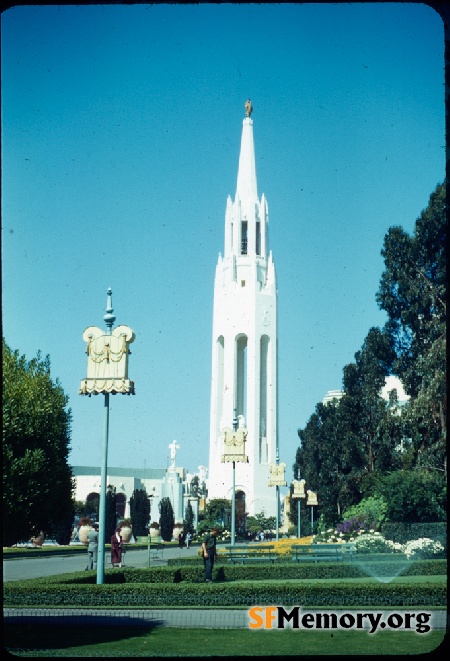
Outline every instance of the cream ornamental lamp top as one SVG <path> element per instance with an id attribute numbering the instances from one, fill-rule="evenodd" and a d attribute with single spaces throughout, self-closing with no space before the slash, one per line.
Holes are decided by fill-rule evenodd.
<path id="1" fill-rule="evenodd" d="M 305 488 L 306 479 L 296 480 L 294 479 L 292 483 L 294 488 L 292 496 L 294 498 L 304 498 L 306 497 Z"/>
<path id="2" fill-rule="evenodd" d="M 112 330 L 112 326 L 116 318 L 113 314 L 111 301 L 112 291 L 108 288 L 106 313 L 104 317 L 107 328 L 107 332 L 95 326 L 88 327 L 83 334 L 83 340 L 87 343 L 86 352 L 88 357 L 87 378 L 81 381 L 79 394 L 86 395 L 105 393 L 118 394 L 134 394 L 134 382 L 128 378 L 128 357 L 130 353 L 129 346 L 135 339 L 135 334 L 129 326 L 121 325 Z"/>
<path id="3" fill-rule="evenodd" d="M 285 476 L 285 472 L 286 464 L 282 463 L 277 464 L 272 462 L 269 465 L 269 481 L 268 486 L 286 486 Z"/>
<path id="4" fill-rule="evenodd" d="M 248 463 L 248 458 L 245 452 L 245 445 L 247 434 L 247 429 L 241 427 L 237 429 L 232 429 L 226 428 L 223 430 L 224 452 L 221 461 L 225 463 L 228 462 L 235 462 Z"/>
<path id="5" fill-rule="evenodd" d="M 310 490 L 307 490 L 307 500 L 306 505 L 311 505 L 309 506 L 318 505 L 318 502 L 317 493 L 314 492 Z"/>

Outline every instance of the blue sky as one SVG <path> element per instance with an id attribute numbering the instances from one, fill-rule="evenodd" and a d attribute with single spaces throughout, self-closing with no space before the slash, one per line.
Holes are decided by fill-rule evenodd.
<path id="1" fill-rule="evenodd" d="M 104 400 L 76 394 L 87 367 L 82 331 L 89 325 L 103 326 L 107 287 L 112 287 L 116 324 L 127 324 L 137 333 L 130 360 L 130 376 L 136 383 L 135 397 L 111 397 L 109 466 L 165 467 L 169 461 L 169 442 L 179 441 L 177 462 L 191 471 L 208 464 L 213 285 L 218 252 L 222 252 L 226 196 L 234 197 L 245 99 L 252 98 L 258 190 L 268 197 L 271 245 L 278 277 L 279 337 L 279 458 L 291 468 L 298 443 L 297 428 L 304 426 L 327 391 L 341 387 L 343 366 L 352 361 L 371 326 L 382 326 L 386 318 L 374 301 L 383 267 L 380 251 L 387 228 L 399 224 L 409 231 L 445 172 L 444 41 L 442 19 L 428 6 L 404 3 L 349 4 L 28 6 L 11 8 L 2 15 L 2 222 L 3 332 L 9 346 L 32 359 L 38 350 L 51 356 L 52 376 L 60 379 L 73 413 L 71 464 L 100 465 Z"/>

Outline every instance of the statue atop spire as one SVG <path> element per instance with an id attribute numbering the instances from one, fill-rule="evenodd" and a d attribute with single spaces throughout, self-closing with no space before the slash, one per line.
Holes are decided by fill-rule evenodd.
<path id="1" fill-rule="evenodd" d="M 246 117 L 250 117 L 251 114 L 253 110 L 252 104 L 250 99 L 248 99 L 245 104 Z"/>

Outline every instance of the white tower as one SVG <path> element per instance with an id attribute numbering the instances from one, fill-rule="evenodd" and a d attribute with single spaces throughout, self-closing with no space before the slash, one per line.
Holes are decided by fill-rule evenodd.
<path id="1" fill-rule="evenodd" d="M 212 372 L 208 498 L 231 498 L 232 484 L 232 463 L 221 463 L 223 451 L 223 428 L 231 428 L 235 411 L 239 420 L 247 429 L 246 452 L 249 464 L 236 463 L 236 493 L 244 493 L 246 511 L 251 515 L 264 511 L 267 516 L 276 514 L 276 496 L 274 487 L 269 487 L 269 464 L 276 461 L 277 437 L 277 296 L 275 270 L 268 244 L 268 207 L 264 195 L 258 200 L 251 102 L 247 101 L 243 125 L 235 201 L 228 196 L 225 218 L 224 256 L 219 255 L 215 276 L 212 351 Z"/>

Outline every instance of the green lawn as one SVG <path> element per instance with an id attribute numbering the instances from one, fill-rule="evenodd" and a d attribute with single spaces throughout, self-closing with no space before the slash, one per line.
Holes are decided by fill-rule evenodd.
<path id="1" fill-rule="evenodd" d="M 39 627 L 35 625 L 12 625 L 5 628 L 4 647 L 15 655 L 31 657 L 67 656 L 88 657 L 92 656 L 103 657 L 113 655 L 120 658 L 133 656 L 162 657 L 178 656 L 202 658 L 210 656 L 285 656 L 328 655 L 400 655 L 428 653 L 438 647 L 444 639 L 445 631 L 436 631 L 421 635 L 415 632 L 381 631 L 371 635 L 366 632 L 348 631 L 269 631 L 190 629 L 155 627 L 116 627 L 110 626 L 72 627 L 62 625 L 49 627 Z"/>

